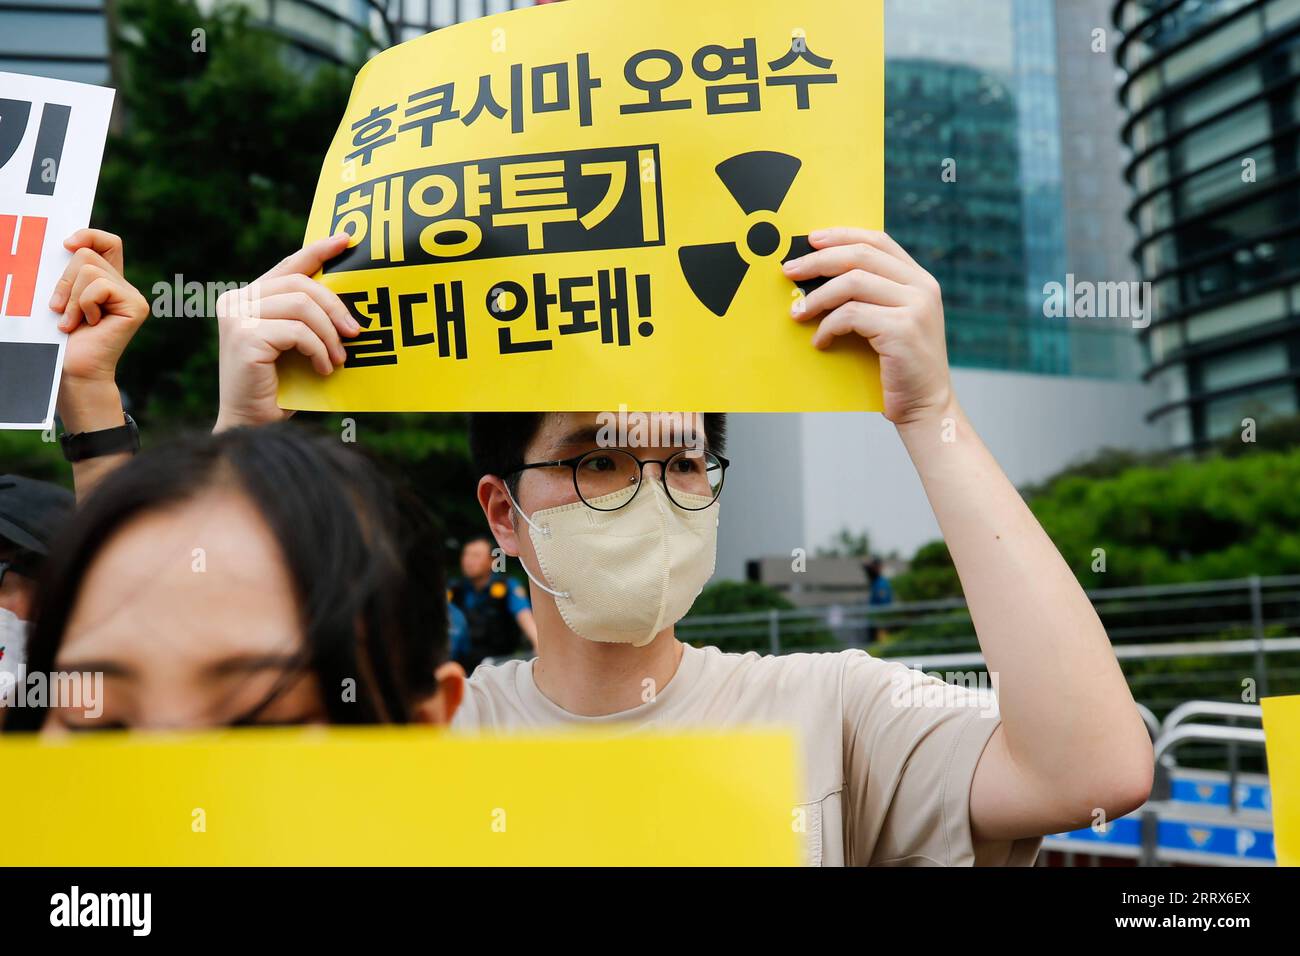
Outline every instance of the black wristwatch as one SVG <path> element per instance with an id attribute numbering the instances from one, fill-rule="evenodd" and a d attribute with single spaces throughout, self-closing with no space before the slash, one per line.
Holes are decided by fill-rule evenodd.
<path id="1" fill-rule="evenodd" d="M 60 442 L 65 459 L 73 463 L 92 458 L 125 453 L 134 454 L 140 450 L 140 442 L 138 426 L 129 414 L 124 414 L 125 424 L 114 428 L 70 434 L 65 433 L 60 436 Z"/>

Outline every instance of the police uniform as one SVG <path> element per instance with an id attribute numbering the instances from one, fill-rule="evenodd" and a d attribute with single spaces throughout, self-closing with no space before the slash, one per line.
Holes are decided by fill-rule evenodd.
<path id="1" fill-rule="evenodd" d="M 519 649 L 521 634 L 516 618 L 519 611 L 531 609 L 527 595 L 522 585 L 507 579 L 504 575 L 493 573 L 482 590 L 475 588 L 472 582 L 464 578 L 454 579 L 449 589 L 449 601 L 462 612 L 467 622 L 467 636 L 459 649 L 460 653 L 453 652 L 453 656 L 470 674 L 485 658 L 510 656 Z"/>

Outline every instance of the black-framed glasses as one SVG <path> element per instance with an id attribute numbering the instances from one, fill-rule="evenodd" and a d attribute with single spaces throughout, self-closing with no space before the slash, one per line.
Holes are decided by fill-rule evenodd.
<path id="1" fill-rule="evenodd" d="M 569 467 L 572 472 L 574 488 L 584 505 L 598 511 L 614 511 L 626 506 L 634 498 L 642 483 L 644 467 L 649 464 L 660 465 L 663 486 L 673 504 L 684 511 L 699 511 L 711 506 L 720 497 L 729 460 L 713 452 L 684 449 L 664 459 L 640 459 L 623 449 L 597 449 L 565 459 L 527 463 L 512 471 L 510 475 L 536 468 Z"/>
<path id="2" fill-rule="evenodd" d="M 13 568 L 13 562 L 5 560 L 0 560 L 0 586 L 2 586 L 7 572 Z"/>

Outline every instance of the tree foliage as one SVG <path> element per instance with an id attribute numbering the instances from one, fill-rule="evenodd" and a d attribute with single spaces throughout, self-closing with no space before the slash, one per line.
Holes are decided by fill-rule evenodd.
<path id="1" fill-rule="evenodd" d="M 1227 456 L 1216 454 L 1201 458 L 1163 458 L 1110 471 L 1115 457 L 1107 454 L 1105 463 L 1084 463 L 1043 484 L 1029 499 L 1029 506 L 1085 588 L 1151 585 L 1296 573 L 1300 560 L 1300 448 Z M 961 595 L 960 586 L 945 545 L 937 541 L 918 550 L 909 571 L 895 579 L 895 589 L 905 601 Z"/>

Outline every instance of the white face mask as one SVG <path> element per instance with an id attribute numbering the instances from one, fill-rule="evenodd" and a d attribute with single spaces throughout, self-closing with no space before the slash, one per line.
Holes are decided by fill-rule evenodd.
<path id="1" fill-rule="evenodd" d="M 683 617 L 713 573 L 716 557 L 717 506 L 689 512 L 673 505 L 659 479 L 645 479 L 645 485 L 630 503 L 614 511 L 597 511 L 580 501 L 536 512 L 530 520 L 510 495 L 511 503 L 529 525 L 529 534 L 546 584 L 523 566 L 531 581 L 554 597 L 564 621 L 573 632 L 591 641 L 642 646 Z M 631 492 L 624 490 L 592 500 L 598 505 L 612 506 Z M 709 497 L 673 492 L 685 504 L 706 505 Z"/>
<path id="2" fill-rule="evenodd" d="M 25 660 L 25 651 L 27 632 L 27 623 L 19 618 L 12 612 L 6 609 L 0 608 L 0 648 L 3 648 L 3 655 L 0 659 L 0 671 L 16 673 L 20 670 Z"/>

